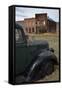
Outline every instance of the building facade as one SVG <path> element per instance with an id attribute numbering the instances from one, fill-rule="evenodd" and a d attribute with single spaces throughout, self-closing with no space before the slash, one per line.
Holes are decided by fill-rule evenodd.
<path id="1" fill-rule="evenodd" d="M 47 16 L 47 13 L 43 13 L 39 14 L 35 14 L 35 18 L 26 18 L 22 21 L 17 21 L 17 23 L 21 25 L 26 33 L 34 33 L 38 34 L 48 32 L 54 32 L 55 33 L 57 31 L 56 28 L 57 27 L 56 22 L 52 20 L 52 19 Z"/>
<path id="2" fill-rule="evenodd" d="M 24 19 L 24 23 L 26 32 L 31 33 L 35 33 L 36 31 L 36 29 L 35 18 L 30 18 L 28 19 Z"/>
<path id="3" fill-rule="evenodd" d="M 35 14 L 36 24 L 36 33 L 42 33 L 47 32 L 48 25 L 47 24 L 47 13 L 43 13 L 45 14 Z"/>

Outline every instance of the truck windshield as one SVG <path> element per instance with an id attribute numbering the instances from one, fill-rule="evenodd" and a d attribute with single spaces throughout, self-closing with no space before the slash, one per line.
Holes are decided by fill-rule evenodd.
<path id="1" fill-rule="evenodd" d="M 23 39 L 21 31 L 22 30 L 16 29 L 16 43 L 20 43 L 18 42 L 23 43 Z"/>

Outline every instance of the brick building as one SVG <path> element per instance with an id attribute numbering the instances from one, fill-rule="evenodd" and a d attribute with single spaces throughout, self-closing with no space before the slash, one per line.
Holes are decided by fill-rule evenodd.
<path id="1" fill-rule="evenodd" d="M 48 32 L 56 32 L 58 30 L 56 28 L 57 22 L 53 21 L 52 19 L 48 17 Z"/>
<path id="2" fill-rule="evenodd" d="M 47 13 L 43 14 L 35 14 L 36 24 L 36 33 L 40 33 L 47 32 L 48 27 L 47 20 Z"/>
<path id="3" fill-rule="evenodd" d="M 17 21 L 17 23 L 21 25 L 23 27 L 24 31 L 26 31 L 28 33 L 38 33 L 51 32 L 56 32 L 56 25 L 57 27 L 55 20 L 54 22 L 51 18 L 47 17 L 47 13 L 43 13 L 39 14 L 35 14 L 35 18 L 26 18 L 22 21 Z"/>
<path id="4" fill-rule="evenodd" d="M 35 18 L 27 18 L 29 19 L 24 19 L 24 23 L 26 32 L 31 33 L 35 33 L 36 31 L 36 27 Z"/>

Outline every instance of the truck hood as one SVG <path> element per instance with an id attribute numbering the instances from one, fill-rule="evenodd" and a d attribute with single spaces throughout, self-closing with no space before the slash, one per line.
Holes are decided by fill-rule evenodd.
<path id="1" fill-rule="evenodd" d="M 32 46 L 38 46 L 39 47 L 40 46 L 46 48 L 47 47 L 48 49 L 49 46 L 47 41 L 45 40 L 34 40 L 27 43 L 29 44 L 27 45 Z"/>

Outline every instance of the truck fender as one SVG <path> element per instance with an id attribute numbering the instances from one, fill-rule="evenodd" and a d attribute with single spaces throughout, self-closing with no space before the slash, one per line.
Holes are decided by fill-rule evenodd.
<path id="1" fill-rule="evenodd" d="M 54 65 L 58 65 L 59 63 L 57 60 L 57 59 L 56 55 L 52 52 L 48 50 L 44 51 L 44 52 L 39 54 L 38 56 L 40 60 L 45 60 L 46 57 L 46 61 L 47 60 L 51 59 L 53 61 Z M 41 59 L 42 58 L 44 59 Z"/>
<path id="2" fill-rule="evenodd" d="M 44 68 L 43 64 L 52 60 L 53 64 L 57 64 L 56 65 L 58 64 L 57 59 L 57 58 L 54 54 L 53 52 L 45 50 L 47 51 L 44 52 L 39 54 L 37 60 L 35 60 L 35 61 L 31 66 L 27 76 L 26 81 L 27 82 L 31 80 L 31 82 L 34 78 L 35 80 L 36 75 L 38 75 L 40 68 L 41 70 L 41 78 L 45 76 L 44 69 Z M 40 77 L 40 76 L 39 75 L 39 77 Z"/>

